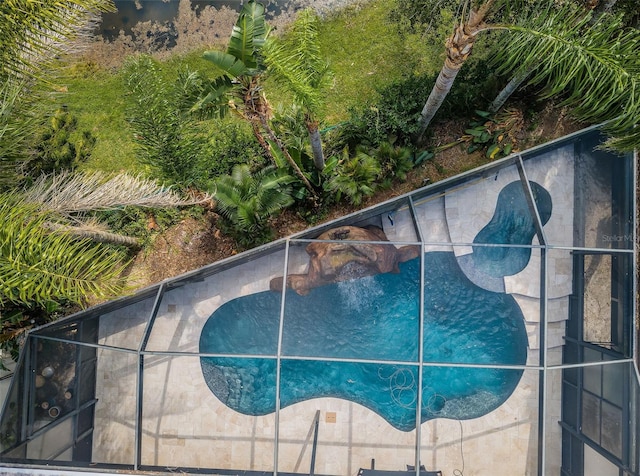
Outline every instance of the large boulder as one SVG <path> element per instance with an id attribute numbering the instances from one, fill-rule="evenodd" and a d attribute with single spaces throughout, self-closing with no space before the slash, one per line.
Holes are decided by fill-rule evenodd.
<path id="1" fill-rule="evenodd" d="M 418 256 L 420 252 L 420 245 L 411 245 L 398 248 L 392 244 L 381 243 L 388 240 L 382 229 L 372 226 L 365 228 L 350 226 L 344 226 L 326 231 L 317 238 L 317 242 L 311 243 L 305 248 L 310 257 L 307 274 L 295 274 L 287 276 L 287 286 L 293 289 L 299 294 L 303 295 L 308 293 L 310 289 L 330 283 L 390 272 L 399 273 L 398 264 Z M 282 291 L 283 277 L 272 278 L 269 288 L 274 291 Z"/>

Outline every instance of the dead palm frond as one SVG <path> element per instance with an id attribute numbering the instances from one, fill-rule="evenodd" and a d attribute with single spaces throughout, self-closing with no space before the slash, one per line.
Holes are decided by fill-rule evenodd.
<path id="1" fill-rule="evenodd" d="M 76 173 L 66 172 L 40 178 L 23 193 L 23 200 L 28 203 L 38 204 L 41 209 L 51 211 L 68 218 L 88 211 L 105 210 L 120 208 L 126 206 L 136 206 L 156 208 L 163 207 L 179 207 L 204 203 L 211 198 L 185 199 L 180 197 L 173 190 L 161 186 L 154 181 L 124 173 L 110 176 L 98 171 Z"/>
<path id="2" fill-rule="evenodd" d="M 52 231 L 68 233 L 70 235 L 79 238 L 85 238 L 97 243 L 105 243 L 126 246 L 132 248 L 136 248 L 140 246 L 140 242 L 137 238 L 123 235 L 111 232 L 107 226 L 94 219 L 87 219 L 71 225 L 64 224 L 50 221 L 43 224 L 46 228 Z"/>

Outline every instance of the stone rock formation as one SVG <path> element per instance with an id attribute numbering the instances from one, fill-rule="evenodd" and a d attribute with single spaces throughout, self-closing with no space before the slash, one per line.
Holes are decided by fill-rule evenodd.
<path id="1" fill-rule="evenodd" d="M 398 264 L 419 256 L 420 250 L 420 245 L 411 245 L 397 248 L 392 244 L 379 243 L 388 240 L 382 229 L 372 226 L 365 228 L 350 226 L 344 226 L 326 231 L 316 239 L 321 240 L 338 240 L 336 241 L 320 241 L 311 243 L 305 248 L 310 257 L 308 269 L 306 274 L 292 274 L 287 277 L 287 285 L 301 295 L 307 294 L 310 289 L 327 284 L 388 272 L 399 273 Z M 274 291 L 281 291 L 283 286 L 283 277 L 272 278 L 269 288 Z M 377 243 L 362 243 L 367 241 L 372 241 Z"/>

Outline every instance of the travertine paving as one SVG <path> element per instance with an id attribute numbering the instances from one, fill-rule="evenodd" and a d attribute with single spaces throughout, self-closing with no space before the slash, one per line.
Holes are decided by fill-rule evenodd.
<path id="1" fill-rule="evenodd" d="M 484 417 L 463 421 L 440 419 L 423 423 L 418 430 L 406 432 L 396 430 L 375 413 L 358 404 L 334 398 L 312 399 L 263 416 L 246 416 L 229 409 L 214 396 L 205 383 L 198 356 L 173 353 L 197 353 L 201 331 L 208 317 L 222 304 L 238 297 L 268 289 L 270 279 L 283 274 L 285 249 L 165 292 L 145 350 L 157 354 L 144 354 L 142 374 L 138 373 L 138 354 L 98 349 L 97 403 L 93 455 L 94 462 L 134 463 L 136 404 L 136 381 L 142 376 L 142 465 L 272 471 L 276 463 L 280 472 L 309 472 L 312 458 L 314 419 L 319 410 L 318 441 L 315 462 L 315 473 L 354 476 L 360 467 L 396 470 L 415 464 L 416 440 L 420 442 L 421 464 L 448 474 L 465 467 L 465 474 L 493 475 L 534 474 L 537 463 L 538 392 L 540 372 L 534 368 L 525 371 L 518 387 L 505 403 Z M 492 219 L 499 191 L 509 183 L 521 179 L 515 166 L 437 197 L 415 202 L 416 217 L 425 251 L 452 251 L 462 263 L 472 250 L 471 243 L 478 232 Z M 544 229 L 547 244 L 564 243 L 573 225 L 573 154 L 562 148 L 524 168 L 528 179 L 545 187 L 553 199 L 553 214 Z M 568 297 L 572 290 L 570 252 L 554 249 L 546 257 L 547 302 L 544 309 L 547 317 L 546 337 L 548 364 L 561 363 L 564 322 L 568 315 Z M 500 286 L 515 298 L 523 313 L 529 341 L 527 366 L 540 366 L 541 272 L 542 252 L 536 247 L 525 270 L 503 279 Z M 100 343 L 137 350 L 151 313 L 153 298 L 102 318 Z M 547 372 L 546 447 L 547 475 L 560 473 L 560 370 Z M 379 219 L 388 238 L 400 246 L 409 241 L 420 241 L 407 206 Z M 290 273 L 304 273 L 308 258 L 302 245 L 291 244 L 288 261 Z"/>

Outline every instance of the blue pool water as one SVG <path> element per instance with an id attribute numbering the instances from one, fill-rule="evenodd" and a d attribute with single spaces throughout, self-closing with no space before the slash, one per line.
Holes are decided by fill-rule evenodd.
<path id="1" fill-rule="evenodd" d="M 492 220 L 475 236 L 474 243 L 481 244 L 530 245 L 535 234 L 534 217 L 527 203 L 523 186 L 520 182 L 512 182 L 504 187 L 500 192 Z M 516 274 L 524 269 L 529 261 L 531 252 L 530 248 L 505 247 L 488 247 L 474 246 L 472 256 L 475 266 L 482 269 L 484 273 L 494 277 L 502 277 Z M 549 193 L 541 186 L 534 182 L 529 182 L 539 215 L 543 225 L 547 223 L 552 213 L 552 202 Z"/>
<path id="2" fill-rule="evenodd" d="M 310 398 L 333 397 L 348 399 L 370 408 L 397 428 L 407 431 L 415 428 L 418 384 L 418 361 L 419 327 L 418 305 L 420 260 L 415 259 L 400 265 L 400 274 L 388 273 L 313 289 L 306 297 L 288 290 L 283 332 L 280 400 L 282 408 Z M 425 254 L 424 362 L 444 363 L 509 364 L 523 365 L 526 361 L 527 338 L 520 309 L 511 296 L 486 291 L 472 284 L 458 268 L 453 254 L 442 252 Z M 201 359 L 204 376 L 212 392 L 230 408 L 249 415 L 263 415 L 274 411 L 276 398 L 276 361 L 281 293 L 267 291 L 235 299 L 220 307 L 208 320 L 201 334 L 200 352 L 212 353 L 250 354 L 262 356 L 253 358 L 222 357 Z M 522 372 L 518 370 L 476 369 L 438 366 L 424 368 L 422 421 L 438 417 L 465 419 L 481 416 L 496 408 L 507 399 L 517 385 Z M 323 361 L 314 359 L 324 357 L 405 361 L 405 365 Z M 290 361 L 285 357 L 303 358 Z"/>
<path id="3" fill-rule="evenodd" d="M 419 386 L 420 333 L 422 329 L 422 362 L 430 364 L 483 364 L 522 365 L 526 363 L 528 342 L 521 310 L 511 295 L 486 290 L 472 283 L 461 270 L 452 252 L 431 252 L 424 255 L 424 321 L 421 329 L 419 316 L 420 258 L 400 263 L 400 271 L 331 284 L 312 289 L 305 297 L 287 289 L 280 354 L 280 406 L 284 407 L 313 398 L 334 397 L 353 401 L 374 411 L 399 430 L 409 431 L 416 427 L 418 395 L 422 390 L 420 423 L 435 418 L 470 419 L 485 415 L 499 406 L 510 396 L 521 378 L 522 370 L 453 367 L 425 364 Z M 277 361 L 282 293 L 266 291 L 234 299 L 217 309 L 204 325 L 200 340 L 200 352 L 227 355 L 201 358 L 202 372 L 211 391 L 230 408 L 247 415 L 264 415 L 275 411 L 276 401 Z M 504 187 L 499 196 L 494 217 L 478 234 L 475 243 L 530 244 L 536 231 L 520 183 L 515 182 Z M 473 246 L 474 263 L 495 277 L 502 277 L 522 271 L 530 259 L 529 250 L 520 248 L 493 248 Z M 531 182 L 540 216 L 545 224 L 551 215 L 551 198 L 544 188 Z M 383 361 L 389 363 L 335 362 L 334 358 Z"/>

